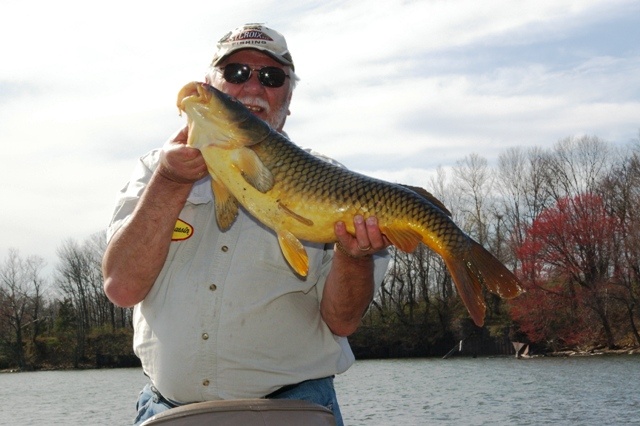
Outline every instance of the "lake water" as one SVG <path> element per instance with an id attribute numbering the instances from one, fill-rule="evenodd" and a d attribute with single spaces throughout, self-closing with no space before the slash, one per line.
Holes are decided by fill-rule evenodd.
<path id="1" fill-rule="evenodd" d="M 476 358 L 385 360 L 359 361 L 346 373 L 337 377 L 335 382 L 344 418 L 347 425 L 556 425 L 640 425 L 640 356 L 635 355 L 589 357 L 516 359 L 512 358 Z M 0 374 L 0 425 L 129 425 L 134 417 L 135 400 L 146 379 L 140 369 L 116 369 L 110 370 L 58 371 L 9 374 Z"/>

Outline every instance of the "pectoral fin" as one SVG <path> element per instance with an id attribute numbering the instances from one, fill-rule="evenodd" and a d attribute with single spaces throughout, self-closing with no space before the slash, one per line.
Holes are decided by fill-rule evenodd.
<path id="1" fill-rule="evenodd" d="M 238 214 L 238 201 L 229 191 L 226 186 L 225 186 L 212 176 L 211 184 L 214 197 L 215 208 L 216 214 L 216 218 L 219 228 L 223 231 L 227 230 L 235 220 Z"/>
<path id="2" fill-rule="evenodd" d="M 285 230 L 277 232 L 280 247 L 286 260 L 293 269 L 297 273 L 301 276 L 306 277 L 308 272 L 308 256 L 304 247 L 300 241 L 290 232 Z"/>
<path id="3" fill-rule="evenodd" d="M 382 227 L 381 225 L 380 229 L 383 234 L 389 239 L 394 246 L 405 252 L 410 253 L 414 251 L 422 240 L 422 238 L 420 234 L 408 228 L 403 229 Z"/>
<path id="4" fill-rule="evenodd" d="M 233 165 L 239 169 L 243 177 L 246 181 L 260 192 L 265 193 L 273 187 L 274 183 L 274 178 L 271 172 L 262 162 L 255 152 L 248 148 L 240 148 L 235 150 L 232 159 Z"/>

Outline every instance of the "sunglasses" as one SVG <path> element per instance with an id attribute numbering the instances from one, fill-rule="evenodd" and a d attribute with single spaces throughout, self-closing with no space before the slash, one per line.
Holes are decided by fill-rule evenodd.
<path id="1" fill-rule="evenodd" d="M 249 80 L 253 71 L 258 71 L 258 79 L 262 86 L 272 88 L 278 88 L 284 85 L 286 78 L 290 77 L 283 69 L 273 66 L 268 66 L 257 69 L 252 69 L 249 65 L 237 63 L 231 63 L 224 66 L 222 70 L 223 76 L 226 81 L 233 84 L 242 84 Z"/>

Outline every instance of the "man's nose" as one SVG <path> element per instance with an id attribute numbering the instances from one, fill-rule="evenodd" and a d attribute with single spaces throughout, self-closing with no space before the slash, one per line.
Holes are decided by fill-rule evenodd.
<path id="1" fill-rule="evenodd" d="M 249 79 L 245 82 L 243 86 L 243 90 L 249 93 L 254 94 L 262 93 L 264 90 L 264 85 L 263 87 L 258 78 L 258 71 L 253 71 Z"/>

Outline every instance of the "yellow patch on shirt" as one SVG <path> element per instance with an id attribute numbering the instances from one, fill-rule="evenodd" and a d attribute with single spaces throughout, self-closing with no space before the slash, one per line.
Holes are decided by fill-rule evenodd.
<path id="1" fill-rule="evenodd" d="M 179 219 L 178 219 L 174 228 L 172 236 L 172 241 L 182 241 L 187 239 L 191 237 L 193 233 L 193 226 Z"/>

